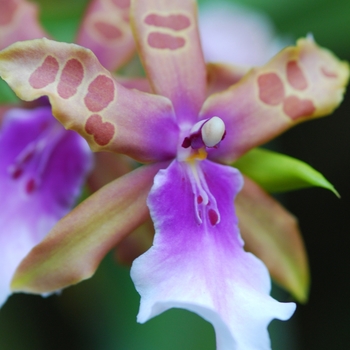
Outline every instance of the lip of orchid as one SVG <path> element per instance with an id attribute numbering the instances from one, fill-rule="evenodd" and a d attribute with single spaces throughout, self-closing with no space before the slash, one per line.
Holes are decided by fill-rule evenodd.
<path id="1" fill-rule="evenodd" d="M 8 173 L 13 180 L 20 180 L 24 185 L 24 192 L 29 195 L 40 186 L 41 181 L 49 160 L 64 135 L 65 131 L 54 119 L 52 122 L 46 122 L 42 127 L 42 131 L 35 140 L 26 145 L 22 151 L 17 156 L 14 160 L 13 163 L 8 166 Z"/>

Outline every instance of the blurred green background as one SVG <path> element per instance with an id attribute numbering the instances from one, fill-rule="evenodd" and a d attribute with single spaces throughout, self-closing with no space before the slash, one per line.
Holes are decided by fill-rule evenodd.
<path id="1" fill-rule="evenodd" d="M 290 193 L 284 197 L 285 205 L 299 218 L 310 259 L 312 282 L 309 304 L 299 307 L 292 319 L 285 323 L 274 321 L 271 327 L 273 350 L 311 350 L 348 349 L 350 342 L 350 284 L 349 280 L 350 262 L 350 237 L 349 233 L 350 215 L 350 146 L 349 142 L 350 122 L 350 97 L 348 93 L 342 106 L 330 117 L 315 122 L 302 124 L 276 140 L 280 151 L 305 161 L 323 173 L 336 187 L 342 197 L 341 201 L 325 190 L 311 189 Z M 210 325 L 192 313 L 181 310 L 171 310 L 143 325 L 136 324 L 139 297 L 131 282 L 128 269 L 117 265 L 112 255 L 108 255 L 93 278 L 78 285 L 65 290 L 61 294 L 45 298 L 27 295 L 13 295 L 0 311 L 0 350 L 54 350 L 58 349 L 105 350 L 115 349 L 128 350 L 170 350 L 215 349 L 214 333 Z M 236 2 L 264 11 L 274 22 L 277 33 L 295 38 L 312 32 L 318 43 L 332 50 L 341 58 L 350 60 L 350 0 L 244 0 Z M 58 40 L 72 41 L 82 13 L 86 5 L 87 0 L 40 0 L 41 20 L 46 29 Z M 1 100 L 11 100 L 12 93 L 1 85 Z M 274 293 L 284 301 L 290 297 L 277 288 Z M 214 0 L 203 0 L 199 4 L 208 3 L 220 4 Z"/>

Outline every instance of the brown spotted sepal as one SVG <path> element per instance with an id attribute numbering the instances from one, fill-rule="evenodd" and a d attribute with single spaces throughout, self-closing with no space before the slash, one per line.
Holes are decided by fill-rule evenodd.
<path id="1" fill-rule="evenodd" d="M 149 1 L 134 0 L 131 6 L 131 23 L 137 42 L 140 56 L 149 79 L 155 93 L 169 98 L 172 102 L 179 122 L 195 123 L 201 106 L 205 98 L 206 88 L 206 69 L 201 47 L 197 25 L 197 9 L 195 0 L 153 0 Z"/>
<path id="2" fill-rule="evenodd" d="M 96 55 L 103 66 L 110 70 L 115 70 L 128 61 L 136 51 L 136 47 L 132 33 L 129 21 L 130 0 L 93 0 L 90 3 L 77 36 L 76 43 L 92 50 Z"/>
<path id="3" fill-rule="evenodd" d="M 349 67 L 347 63 L 341 61 L 330 52 L 319 47 L 312 38 L 298 40 L 296 47 L 289 47 L 280 52 L 265 66 L 253 69 L 244 76 L 239 82 L 223 92 L 215 94 L 209 97 L 204 104 L 200 114 L 201 120 L 217 114 L 226 124 L 227 137 L 215 154 L 215 158 L 224 162 L 232 162 L 247 151 L 270 140 L 289 128 L 301 122 L 330 114 L 341 102 L 349 76 Z"/>
<path id="4" fill-rule="evenodd" d="M 164 97 L 148 94 L 135 90 L 130 90 L 117 83 L 110 73 L 99 62 L 94 54 L 89 50 L 74 44 L 59 43 L 46 39 L 38 39 L 14 44 L 0 53 L 0 75 L 23 100 L 32 100 L 44 95 L 49 96 L 54 116 L 67 128 L 77 131 L 87 140 L 94 151 L 109 151 L 126 154 L 141 162 L 151 162 L 170 158 L 175 155 L 178 135 L 178 128 L 175 122 L 174 112 L 170 101 Z"/>
<path id="5" fill-rule="evenodd" d="M 27 40 L 47 36 L 44 30 L 41 26 L 38 20 L 38 13 L 36 5 L 25 0 L 0 0 L 0 50 L 17 41 Z"/>

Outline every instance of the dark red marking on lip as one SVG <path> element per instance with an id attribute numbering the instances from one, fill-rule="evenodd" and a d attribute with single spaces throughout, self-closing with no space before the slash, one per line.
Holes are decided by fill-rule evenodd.
<path id="1" fill-rule="evenodd" d="M 31 194 L 35 189 L 36 188 L 36 184 L 34 179 L 29 179 L 26 184 L 25 189 L 27 193 L 27 194 Z"/>
<path id="2" fill-rule="evenodd" d="M 219 217 L 216 211 L 212 209 L 209 209 L 208 214 L 210 223 L 214 226 L 215 225 L 218 223 Z"/>

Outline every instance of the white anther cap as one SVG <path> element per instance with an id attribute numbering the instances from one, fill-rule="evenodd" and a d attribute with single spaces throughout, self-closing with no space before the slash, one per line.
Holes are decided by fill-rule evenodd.
<path id="1" fill-rule="evenodd" d="M 219 143 L 222 139 L 224 135 L 225 131 L 225 125 L 222 119 L 216 116 L 215 116 L 211 118 L 210 118 L 203 126 L 201 130 L 202 139 L 204 143 L 207 147 L 213 147 Z"/>

